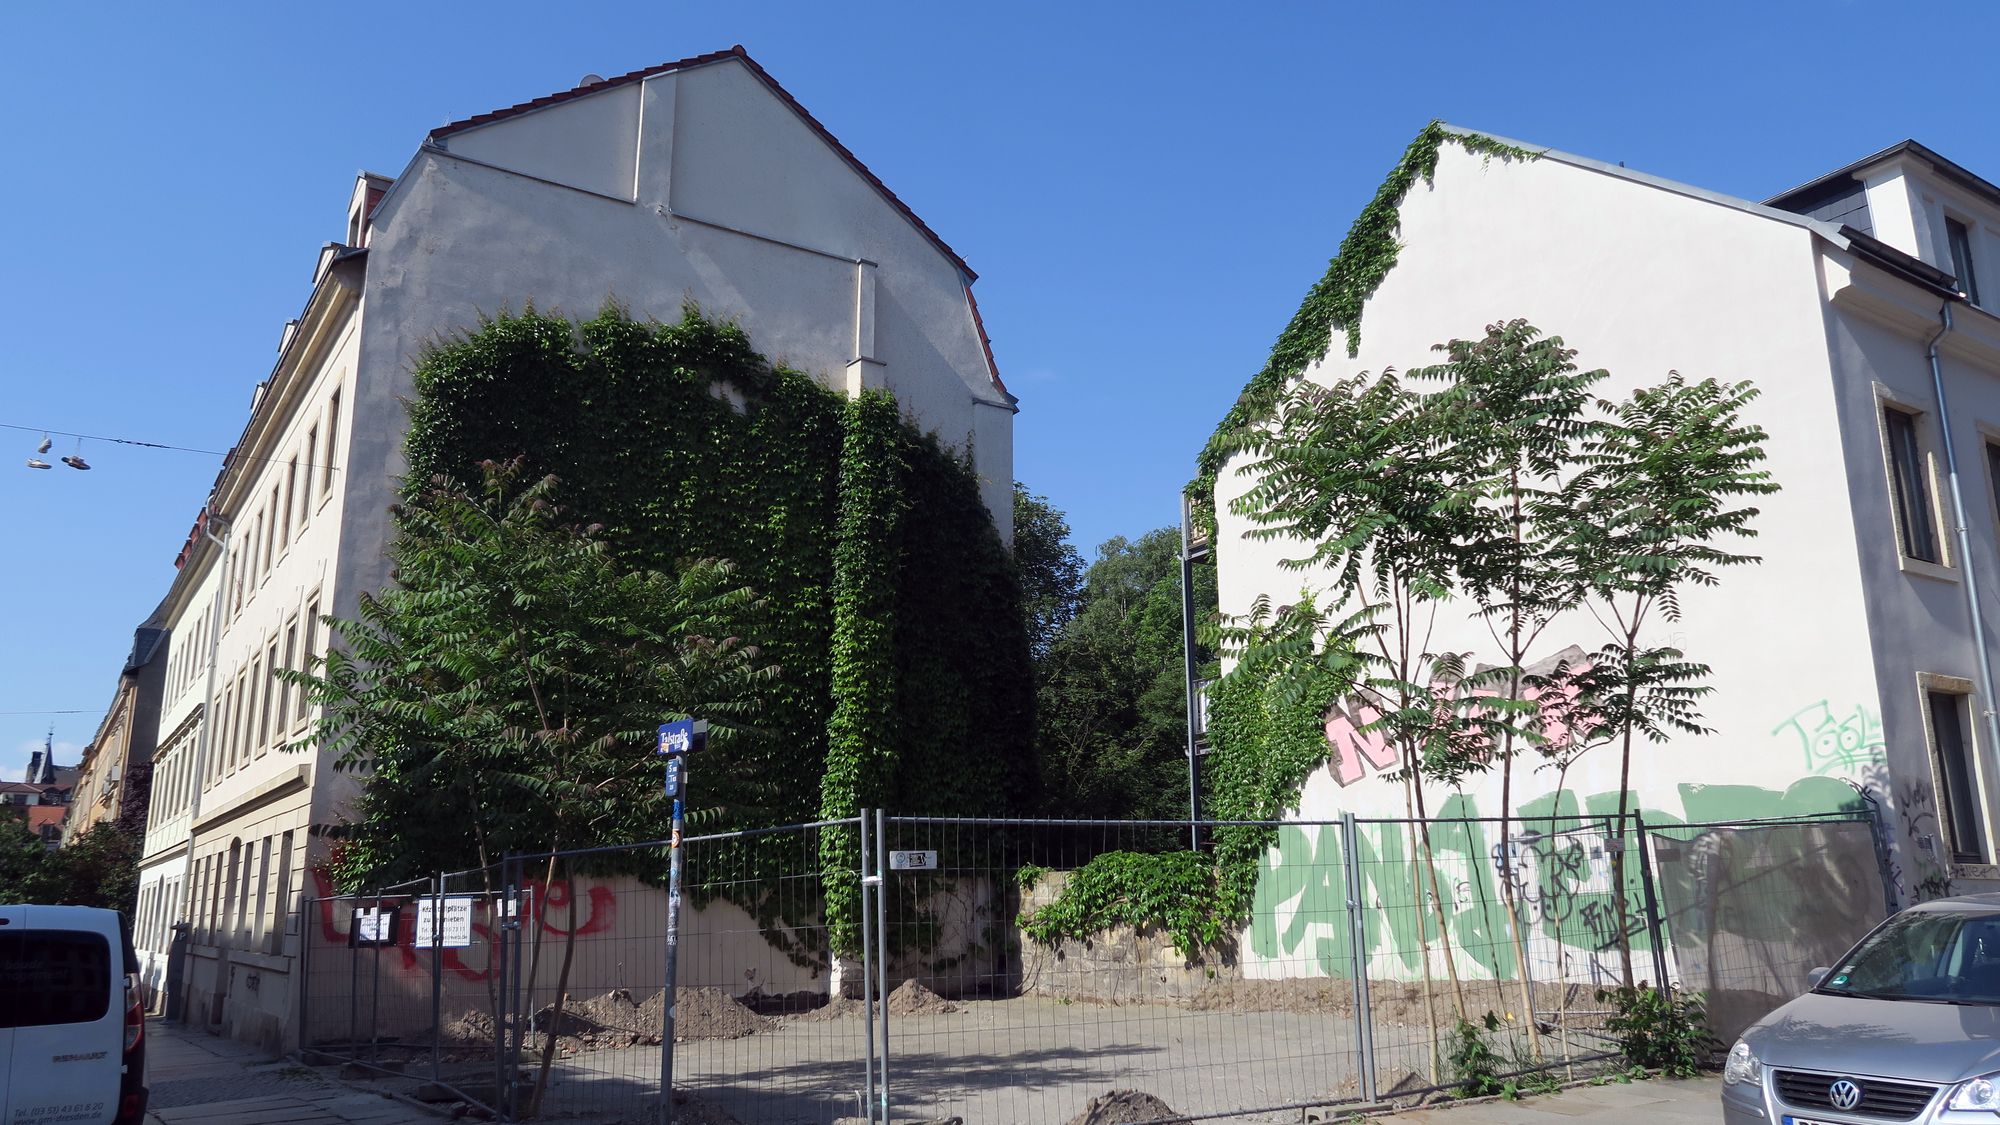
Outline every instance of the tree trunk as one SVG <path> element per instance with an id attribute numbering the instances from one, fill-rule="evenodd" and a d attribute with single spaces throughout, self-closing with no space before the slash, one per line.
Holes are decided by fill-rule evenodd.
<path id="1" fill-rule="evenodd" d="M 1432 971 L 1430 963 L 1426 913 L 1422 908 L 1423 885 L 1422 870 L 1417 835 L 1417 813 L 1411 794 L 1412 776 L 1405 776 L 1406 814 L 1409 818 L 1407 832 L 1412 878 L 1412 888 L 1419 901 L 1412 903 L 1418 930 L 1426 1022 L 1429 1044 L 1430 1078 L 1434 1085 L 1441 1083 L 1441 1063 Z"/>
<path id="2" fill-rule="evenodd" d="M 1462 1022 L 1468 1019 L 1463 989 L 1456 968 L 1440 886 L 1437 876 L 1422 788 L 1421 775 L 1413 770 L 1413 787 L 1415 795 L 1416 815 L 1421 837 L 1423 869 L 1427 872 L 1433 908 L 1439 928 L 1439 942 L 1453 994 L 1455 1010 L 1458 1018 Z"/>
<path id="3" fill-rule="evenodd" d="M 570 885 L 571 918 L 566 929 L 563 955 L 556 984 L 556 997 L 551 1020 L 547 1029 L 536 1080 L 523 1116 L 530 1119 L 538 1116 L 550 1076 L 567 997 L 567 987 L 572 966 L 577 926 L 575 915 L 576 902 L 574 882 L 567 870 L 564 878 Z"/>
<path id="4" fill-rule="evenodd" d="M 1639 611 L 1636 605 L 1632 622 L 1626 637 L 1624 654 L 1625 708 L 1621 747 L 1621 760 L 1615 842 L 1611 855 L 1613 893 L 1622 984 L 1627 989 L 1634 987 L 1634 980 L 1625 877 L 1626 829 L 1633 730 L 1632 711 L 1637 696 L 1632 679 Z"/>

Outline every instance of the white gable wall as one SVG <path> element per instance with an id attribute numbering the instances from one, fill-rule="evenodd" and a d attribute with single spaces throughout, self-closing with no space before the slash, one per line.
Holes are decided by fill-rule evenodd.
<path id="1" fill-rule="evenodd" d="M 1011 538 L 1012 409 L 991 380 L 958 267 L 741 62 L 726 60 L 580 98 L 456 134 L 420 154 L 376 215 L 371 238 L 363 369 L 381 374 L 359 392 L 356 464 L 386 466 L 353 502 L 379 512 L 392 500 L 411 371 L 426 346 L 441 336 L 476 329 L 481 317 L 526 304 L 581 320 L 615 299 L 636 316 L 675 320 L 690 300 L 711 317 L 737 322 L 771 361 L 801 369 L 833 387 L 888 387 L 912 419 L 955 448 L 972 448 L 987 503 L 1003 536 Z M 365 577 L 347 589 L 368 588 L 381 578 L 385 525 L 375 519 L 373 535 L 356 535 L 343 549 Z M 605 191 L 630 179 L 634 190 Z"/>
<path id="2" fill-rule="evenodd" d="M 1643 807 L 1685 816 L 1683 784 L 1732 784 L 1768 791 L 1766 814 L 1779 812 L 1785 791 L 1836 766 L 1813 757 L 1799 727 L 1821 728 L 1821 704 L 1839 717 L 1859 708 L 1880 712 L 1841 454 L 1811 234 L 1799 227 L 1550 159 L 1526 163 L 1488 162 L 1447 144 L 1432 187 L 1419 183 L 1402 205 L 1401 258 L 1363 312 L 1361 355 L 1349 361 L 1340 337 L 1315 378 L 1437 362 L 1432 346 L 1451 338 L 1477 338 L 1488 323 L 1521 317 L 1579 350 L 1578 364 L 1611 371 L 1597 393 L 1613 399 L 1676 368 L 1691 378 L 1753 379 L 1764 392 L 1749 416 L 1770 431 L 1768 467 L 1786 490 L 1763 503 L 1759 539 L 1744 548 L 1765 555 L 1765 565 L 1726 572 L 1720 588 L 1688 593 L 1683 622 L 1657 620 L 1643 641 L 1674 644 L 1713 666 L 1715 693 L 1703 706 L 1714 735 L 1640 749 L 1632 781 Z M 1218 547 L 1222 610 L 1241 614 L 1259 592 L 1281 604 L 1295 597 L 1304 576 L 1278 568 L 1282 546 L 1243 540 L 1244 520 L 1224 513 Z M 1309 819 L 1348 810 L 1402 816 L 1401 788 L 1376 779 L 1379 770 L 1351 752 L 1312 776 L 1301 813 Z M 1443 614 L 1434 643 L 1498 664 L 1497 644 L 1467 610 Z M 1601 625 L 1581 614 L 1550 627 L 1532 659 L 1547 658 L 1573 644 L 1592 651 L 1608 639 Z M 1569 781 L 1575 794 L 1616 800 L 1618 753 L 1605 748 L 1586 759 Z M 1526 764 L 1516 775 L 1516 808 L 1553 788 L 1554 776 Z M 1467 790 L 1478 815 L 1498 815 L 1498 775 Z M 1244 490 L 1240 476 L 1228 475 L 1217 492 L 1224 505 Z"/>

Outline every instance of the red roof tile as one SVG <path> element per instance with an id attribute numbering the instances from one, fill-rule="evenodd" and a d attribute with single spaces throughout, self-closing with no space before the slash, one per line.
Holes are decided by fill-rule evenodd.
<path id="1" fill-rule="evenodd" d="M 745 51 L 739 43 L 729 49 L 660 64 L 443 125 L 427 134 L 432 142 L 461 131 L 662 74 L 734 58 L 738 58 L 826 142 L 844 158 L 971 280 L 978 277 L 965 261 L 909 207 Z"/>
<path id="2" fill-rule="evenodd" d="M 46 825 L 61 825 L 68 810 L 67 805 L 33 805 L 26 807 L 28 827 L 38 833 Z"/>

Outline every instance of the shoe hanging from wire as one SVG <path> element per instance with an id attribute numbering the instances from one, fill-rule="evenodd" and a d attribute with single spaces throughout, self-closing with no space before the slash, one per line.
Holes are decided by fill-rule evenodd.
<path id="1" fill-rule="evenodd" d="M 77 444 L 77 448 L 74 454 L 62 457 L 61 461 L 73 469 L 82 470 L 89 470 L 91 467 L 81 455 L 81 439 L 79 438 Z"/>

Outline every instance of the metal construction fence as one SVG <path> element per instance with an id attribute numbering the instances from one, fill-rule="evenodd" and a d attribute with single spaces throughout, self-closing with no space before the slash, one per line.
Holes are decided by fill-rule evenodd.
<path id="1" fill-rule="evenodd" d="M 1458 1083 L 1451 1044 L 1462 1023 L 1478 1027 L 1504 1071 L 1579 1073 L 1616 1055 L 1600 990 L 1667 979 L 1703 996 L 1715 1034 L 1726 1037 L 1801 988 L 1806 970 L 1832 961 L 1889 906 L 1872 820 L 1851 816 L 1654 827 L 1640 817 L 1222 822 L 1095 822 L 910 818 L 870 811 L 854 818 L 684 838 L 678 932 L 669 932 L 668 841 L 508 858 L 488 868 L 307 902 L 299 1039 L 307 1053 L 425 1080 L 432 1092 L 511 1120 L 803 1122 L 959 1117 L 969 1124 L 1067 1121 L 1114 1088 L 1152 1095 L 1136 1112 L 1190 1118 L 1273 1115 L 1305 1121 Z"/>

